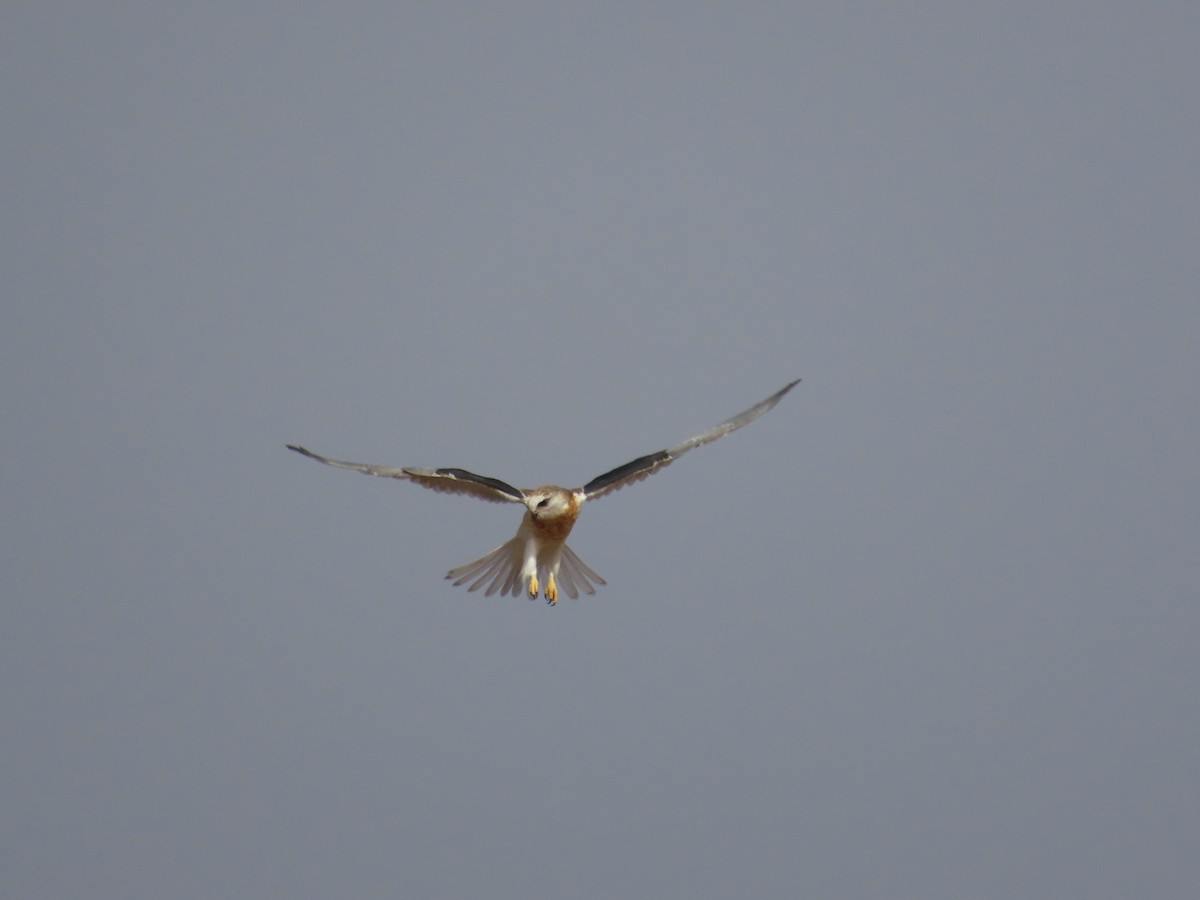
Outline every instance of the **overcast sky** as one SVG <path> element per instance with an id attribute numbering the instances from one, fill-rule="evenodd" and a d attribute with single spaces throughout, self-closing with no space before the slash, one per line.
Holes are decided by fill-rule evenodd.
<path id="1" fill-rule="evenodd" d="M 0 350 L 0 896 L 93 898 L 566 897 L 1185 898 L 1200 884 L 1200 177 L 1200 9 L 1194 2 L 824 3 L 48 3 L 7 3 L 0 40 L 3 309 Z M 575 484 L 709 427 L 800 376 L 804 382 L 757 423 L 586 509 L 570 545 L 609 582 L 593 597 L 547 604 L 467 593 L 441 576 L 511 537 L 521 511 L 321 467 L 284 450 L 287 441 L 343 458 L 398 465 L 460 466 L 520 485 Z"/>

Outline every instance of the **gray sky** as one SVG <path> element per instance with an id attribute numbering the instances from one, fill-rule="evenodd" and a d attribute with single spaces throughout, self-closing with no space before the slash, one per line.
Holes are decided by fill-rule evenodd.
<path id="1" fill-rule="evenodd" d="M 1200 348 L 1200 13 L 1195 3 L 613 4 L 182 4 L 9 3 L 0 40 L 3 326 L 0 330 L 0 774 L 0 894 L 6 897 L 1186 897 L 1200 884 L 1200 674 L 1198 593 Z M 519 484 L 574 483 L 691 435 L 797 378 L 805 381 L 762 421 L 587 509 L 570 543 L 609 583 L 595 598 L 546 604 L 466 594 L 441 576 L 510 537 L 520 511 L 322 468 L 286 452 L 285 441 L 372 463 L 465 467 Z"/>

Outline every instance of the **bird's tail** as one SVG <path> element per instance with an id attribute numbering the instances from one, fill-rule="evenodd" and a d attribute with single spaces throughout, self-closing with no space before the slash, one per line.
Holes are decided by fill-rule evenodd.
<path id="1" fill-rule="evenodd" d="M 473 592 L 487 584 L 486 597 L 496 594 L 517 596 L 522 588 L 520 576 L 523 562 L 523 538 L 517 536 L 479 558 L 463 566 L 450 570 L 445 577 L 452 580 L 455 587 L 475 579 L 467 589 Z"/>
<path id="2" fill-rule="evenodd" d="M 524 539 L 518 535 L 478 559 L 449 571 L 445 577 L 453 581 L 454 586 L 461 586 L 469 582 L 468 591 L 476 591 L 486 586 L 485 595 L 518 596 L 524 589 L 521 577 L 523 562 Z M 589 595 L 595 594 L 595 585 L 605 585 L 606 581 L 584 563 L 568 546 L 563 544 L 557 580 L 567 595 L 573 599 L 578 598 L 580 590 Z M 539 562 L 539 578 L 547 584 L 549 573 Z"/>
<path id="3" fill-rule="evenodd" d="M 596 591 L 594 585 L 605 585 L 606 581 L 584 563 L 565 543 L 562 548 L 561 564 L 558 575 L 558 581 L 569 597 L 573 599 L 578 598 L 578 589 L 589 595 L 594 595 Z"/>

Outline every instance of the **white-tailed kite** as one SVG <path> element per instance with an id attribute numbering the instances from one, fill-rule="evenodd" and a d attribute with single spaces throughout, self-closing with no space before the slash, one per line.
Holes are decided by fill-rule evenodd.
<path id="1" fill-rule="evenodd" d="M 488 501 L 521 503 L 527 508 L 515 537 L 478 559 L 446 574 L 456 586 L 474 579 L 467 590 L 474 591 L 486 586 L 485 595 L 516 595 L 525 587 L 531 599 L 538 597 L 542 576 L 545 580 L 545 597 L 552 606 L 557 602 L 560 584 L 570 598 L 578 598 L 579 590 L 594 595 L 596 586 L 606 583 L 565 544 L 585 501 L 597 499 L 654 473 L 695 447 L 710 443 L 750 423 L 774 407 L 797 383 L 798 379 L 747 410 L 671 448 L 645 455 L 592 479 L 581 488 L 569 489 L 553 485 L 521 490 L 498 479 L 455 468 L 385 467 L 326 458 L 294 444 L 287 448 L 324 464 L 372 475 L 410 481 L 439 492 L 466 494 Z"/>

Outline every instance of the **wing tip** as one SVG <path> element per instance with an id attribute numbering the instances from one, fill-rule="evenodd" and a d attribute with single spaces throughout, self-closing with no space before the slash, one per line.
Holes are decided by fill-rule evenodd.
<path id="1" fill-rule="evenodd" d="M 760 415 L 772 409 L 786 395 L 797 385 L 803 380 L 800 378 L 796 378 L 785 385 L 765 400 L 761 402 L 757 408 L 761 409 Z"/>

